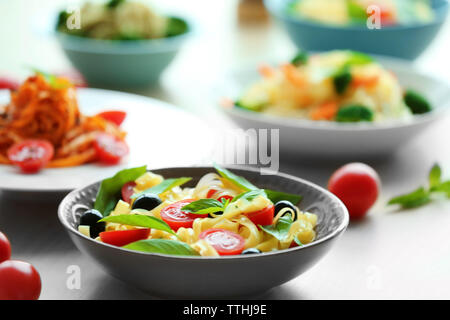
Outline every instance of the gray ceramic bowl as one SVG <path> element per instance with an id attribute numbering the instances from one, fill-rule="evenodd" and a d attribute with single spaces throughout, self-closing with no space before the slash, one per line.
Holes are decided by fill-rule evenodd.
<path id="1" fill-rule="evenodd" d="M 308 51 L 324 51 L 338 49 L 351 49 L 365 52 L 398 57 L 406 59 L 415 59 L 429 46 L 438 33 L 445 21 L 448 14 L 449 5 L 447 0 L 432 0 L 431 3 L 436 16 L 434 20 L 428 23 L 418 23 L 388 27 L 384 27 L 378 30 L 371 30 L 364 26 L 344 26 L 344 27 L 328 25 L 311 21 L 293 16 L 287 12 L 287 6 L 293 0 L 264 0 L 265 5 L 274 17 L 280 20 L 286 29 L 289 36 L 298 48 L 302 48 Z"/>
<path id="2" fill-rule="evenodd" d="M 153 295 L 165 297 L 206 298 L 237 297 L 259 294 L 293 279 L 310 268 L 323 257 L 346 228 L 349 220 L 348 212 L 342 202 L 332 194 L 318 186 L 306 181 L 286 174 L 262 175 L 256 169 L 232 168 L 233 172 L 246 178 L 253 183 L 260 187 L 300 194 L 304 197 L 300 205 L 301 209 L 307 210 L 318 215 L 317 238 L 313 243 L 300 247 L 279 251 L 254 255 L 243 255 L 223 257 L 184 257 L 131 251 L 99 242 L 83 235 L 77 231 L 78 222 L 81 214 L 87 209 L 92 207 L 99 186 L 99 182 L 71 192 L 60 204 L 58 214 L 61 222 L 80 251 L 90 256 L 110 274 Z M 151 170 L 168 178 L 189 176 L 194 178 L 187 186 L 194 186 L 203 175 L 215 170 L 211 167 L 192 167 L 190 168 L 171 168 Z"/>
<path id="3" fill-rule="evenodd" d="M 142 40 L 129 40 L 125 41 L 113 40 L 103 40 L 81 37 L 70 35 L 57 31 L 56 36 L 65 53 L 73 65 L 86 79 L 89 86 L 97 87 L 120 88 L 142 88 L 156 83 L 164 70 L 172 61 L 185 41 L 192 32 L 192 24 L 184 18 L 188 25 L 188 31 L 180 35 L 160 39 Z"/>

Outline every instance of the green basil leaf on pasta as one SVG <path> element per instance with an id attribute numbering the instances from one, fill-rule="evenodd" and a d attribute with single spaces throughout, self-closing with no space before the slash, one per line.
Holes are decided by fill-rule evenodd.
<path id="1" fill-rule="evenodd" d="M 260 228 L 265 232 L 273 236 L 277 239 L 281 241 L 283 241 L 287 239 L 289 232 L 290 229 L 293 222 L 292 217 L 289 215 L 285 215 L 281 217 L 280 217 L 275 225 L 263 226 L 260 225 Z"/>
<path id="2" fill-rule="evenodd" d="M 214 166 L 219 175 L 228 180 L 237 186 L 245 191 L 248 191 L 258 189 L 258 188 L 244 178 L 233 173 L 226 169 L 221 167 L 217 164 L 214 164 Z"/>
<path id="3" fill-rule="evenodd" d="M 300 195 L 271 190 L 267 189 L 264 189 L 265 192 L 269 200 L 270 200 L 274 203 L 276 203 L 283 200 L 287 200 L 288 201 L 295 205 L 296 205 L 301 201 L 303 197 Z"/>
<path id="4" fill-rule="evenodd" d="M 161 194 L 178 186 L 180 186 L 192 180 L 192 178 L 188 177 L 183 177 L 179 178 L 173 178 L 164 180 L 159 184 L 153 187 L 147 189 L 139 193 L 135 194 L 131 196 L 131 199 L 134 199 L 143 194 L 149 193 L 158 195 Z"/>
<path id="5" fill-rule="evenodd" d="M 196 201 L 195 201 L 188 204 L 182 207 L 181 210 L 188 213 L 197 214 L 206 214 L 219 212 L 224 210 L 224 203 L 221 202 L 215 199 L 201 199 Z"/>
<path id="6" fill-rule="evenodd" d="M 167 223 L 162 220 L 155 217 L 145 215 L 137 214 L 126 214 L 122 215 L 112 216 L 111 215 L 100 220 L 100 222 L 111 222 L 126 225 L 140 227 L 155 229 L 167 232 L 176 235 L 174 231 L 170 227 Z"/>
<path id="7" fill-rule="evenodd" d="M 300 240 L 299 240 L 297 236 L 294 237 L 294 242 L 299 246 L 303 246 L 303 245 Z"/>
<path id="8" fill-rule="evenodd" d="M 138 178 L 146 172 L 146 165 L 141 167 L 131 168 L 122 170 L 115 174 L 113 177 L 103 180 L 98 191 L 94 205 L 94 209 L 95 209 L 102 213 L 104 217 L 108 216 L 115 207 L 121 196 L 120 192 L 123 185 Z"/>
<path id="9" fill-rule="evenodd" d="M 134 242 L 123 247 L 123 248 L 131 250 L 152 253 L 159 253 L 172 255 L 189 256 L 198 256 L 199 254 L 191 247 L 187 244 L 183 242 L 174 240 L 158 239 L 149 239 L 147 240 L 142 240 Z"/>
<path id="10" fill-rule="evenodd" d="M 241 199 L 244 199 L 250 202 L 251 201 L 257 197 L 260 196 L 268 197 L 267 196 L 264 190 L 260 189 L 254 189 L 256 190 L 252 190 L 239 194 L 238 196 L 234 197 L 231 203 L 235 202 Z"/>

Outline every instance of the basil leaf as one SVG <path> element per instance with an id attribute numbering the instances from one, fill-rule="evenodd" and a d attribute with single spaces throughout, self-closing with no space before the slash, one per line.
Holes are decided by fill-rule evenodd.
<path id="1" fill-rule="evenodd" d="M 352 76 L 351 74 L 348 66 L 345 66 L 339 70 L 335 73 L 333 77 L 333 81 L 336 93 L 340 95 L 342 95 L 347 89 L 352 81 Z"/>
<path id="2" fill-rule="evenodd" d="M 373 121 L 374 115 L 373 111 L 366 107 L 361 105 L 348 105 L 340 108 L 336 116 L 336 122 L 357 122 L 366 121 L 370 122 Z"/>
<path id="3" fill-rule="evenodd" d="M 281 217 L 280 217 L 275 225 L 261 226 L 260 224 L 259 226 L 262 230 L 278 239 L 278 240 L 282 241 L 287 239 L 290 228 L 293 222 L 292 217 L 289 215 L 285 215 Z"/>
<path id="4" fill-rule="evenodd" d="M 437 164 L 435 164 L 430 171 L 429 176 L 429 184 L 431 189 L 433 189 L 441 184 L 441 178 L 442 172 L 440 166 Z"/>
<path id="5" fill-rule="evenodd" d="M 266 189 L 264 189 L 265 192 L 269 200 L 270 200 L 274 203 L 276 203 L 283 200 L 286 200 L 290 202 L 295 205 L 296 205 L 301 201 L 303 197 L 302 196 L 288 193 L 277 191 Z"/>
<path id="6" fill-rule="evenodd" d="M 370 56 L 364 53 L 356 51 L 350 51 L 350 50 L 346 52 L 349 54 L 348 60 L 347 58 L 346 64 L 347 66 L 362 65 L 368 64 L 374 62 L 374 59 Z"/>
<path id="7" fill-rule="evenodd" d="M 54 75 L 40 70 L 35 68 L 31 68 L 33 72 L 35 72 L 37 74 L 42 76 L 49 84 L 53 89 L 63 89 L 69 87 L 69 82 L 64 81 L 60 81 L 57 76 Z"/>
<path id="8" fill-rule="evenodd" d="M 261 196 L 267 197 L 267 196 L 264 190 L 258 189 L 254 189 L 256 190 L 251 190 L 240 194 L 232 199 L 231 203 L 235 202 L 240 199 L 246 199 L 247 201 L 251 201 L 257 197 L 263 195 Z"/>
<path id="9" fill-rule="evenodd" d="M 189 213 L 196 214 L 207 214 L 212 213 L 219 212 L 224 210 L 224 204 L 221 202 L 215 199 L 202 199 L 195 201 L 188 204 L 182 207 L 181 210 Z"/>
<path id="10" fill-rule="evenodd" d="M 106 5 L 107 7 L 113 9 L 111 8 L 115 8 L 122 3 L 126 1 L 124 0 L 110 0 Z"/>
<path id="11" fill-rule="evenodd" d="M 406 208 L 415 208 L 427 204 L 431 201 L 430 194 L 425 188 L 421 187 L 420 188 L 408 194 L 403 195 L 396 197 L 392 199 L 387 203 L 390 205 L 395 204 L 399 204 L 401 207 Z"/>
<path id="12" fill-rule="evenodd" d="M 448 198 L 450 198 L 450 181 L 445 181 L 447 182 L 440 183 L 439 185 L 435 186 L 430 190 L 433 192 L 441 192 L 446 193 Z"/>
<path id="13" fill-rule="evenodd" d="M 226 169 L 221 167 L 217 164 L 215 162 L 214 166 L 219 175 L 228 180 L 237 186 L 245 191 L 248 191 L 258 189 L 258 188 L 249 182 L 249 181 L 242 177 L 238 176 Z"/>
<path id="14" fill-rule="evenodd" d="M 304 65 L 306 64 L 308 60 L 308 56 L 307 52 L 303 51 L 301 51 L 291 60 L 291 64 L 295 65 L 296 66 Z"/>
<path id="15" fill-rule="evenodd" d="M 160 219 L 150 216 L 138 214 L 123 214 L 125 215 L 110 216 L 103 218 L 98 222 L 110 222 L 117 223 L 125 225 L 141 227 L 155 229 L 160 230 L 176 235 L 174 231 L 170 227 L 167 223 Z"/>
<path id="16" fill-rule="evenodd" d="M 368 16 L 367 15 L 365 8 L 360 5 L 354 1 L 349 0 L 351 1 L 347 1 L 347 8 L 348 14 L 351 20 L 358 23 L 365 22 Z"/>
<path id="17" fill-rule="evenodd" d="M 95 209 L 102 213 L 104 217 L 108 216 L 115 207 L 117 203 L 121 197 L 120 192 L 123 185 L 128 182 L 135 180 L 146 172 L 146 166 L 141 166 L 143 167 L 131 168 L 122 170 L 115 174 L 113 177 L 103 180 L 100 186 L 94 205 L 94 209 Z"/>
<path id="18" fill-rule="evenodd" d="M 420 94 L 410 89 L 405 92 L 404 97 L 404 101 L 413 114 L 422 114 L 430 112 L 432 108 L 429 102 Z"/>
<path id="19" fill-rule="evenodd" d="M 122 247 L 126 249 L 144 252 L 156 253 L 160 253 L 173 255 L 192 256 L 198 256 L 199 254 L 191 247 L 187 244 L 183 242 L 174 240 L 158 239 L 149 239 L 147 240 L 142 240 L 134 242 Z"/>
<path id="20" fill-rule="evenodd" d="M 167 179 L 163 181 L 159 184 L 153 187 L 147 189 L 139 193 L 135 194 L 131 196 L 131 199 L 134 199 L 143 194 L 150 193 L 158 195 L 167 191 L 175 187 L 180 186 L 186 183 L 192 179 L 193 178 L 187 177 L 183 177 L 179 178 L 175 178 Z"/>

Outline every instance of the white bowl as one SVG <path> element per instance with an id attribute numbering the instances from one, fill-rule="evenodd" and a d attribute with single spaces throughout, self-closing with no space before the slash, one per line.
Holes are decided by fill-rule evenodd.
<path id="1" fill-rule="evenodd" d="M 235 108 L 221 108 L 230 118 L 243 129 L 280 129 L 280 152 L 302 157 L 367 158 L 376 156 L 381 157 L 391 154 L 401 148 L 430 125 L 443 118 L 450 109 L 450 86 L 443 81 L 428 75 L 416 69 L 413 65 L 402 60 L 377 56 L 376 60 L 397 75 L 403 87 L 413 89 L 423 94 L 429 100 L 433 107 L 433 111 L 427 114 L 415 116 L 411 119 L 390 121 L 379 123 L 342 123 L 323 121 L 315 121 L 274 116 Z M 251 70 L 242 71 L 229 77 L 226 83 L 227 91 L 223 95 L 232 99 L 239 97 L 247 86 L 259 77 L 255 67 Z"/>

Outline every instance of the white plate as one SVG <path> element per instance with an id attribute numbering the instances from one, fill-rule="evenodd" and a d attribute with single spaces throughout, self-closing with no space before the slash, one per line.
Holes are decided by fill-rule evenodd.
<path id="1" fill-rule="evenodd" d="M 403 87 L 414 89 L 426 96 L 433 106 L 434 110 L 429 114 L 416 116 L 411 121 L 393 121 L 381 123 L 369 123 L 347 124 L 333 122 L 317 121 L 280 117 L 242 110 L 237 108 L 222 108 L 225 113 L 236 123 L 244 129 L 280 129 L 280 151 L 300 157 L 367 158 L 377 156 L 381 157 L 396 151 L 431 124 L 441 118 L 445 112 L 450 109 L 450 89 L 449 85 L 418 70 L 412 65 L 401 60 L 383 57 L 375 57 L 377 61 L 395 73 Z M 259 77 L 255 69 L 238 72 L 230 77 L 225 84 L 226 90 L 223 95 L 233 99 L 240 96 L 245 88 Z"/>
<path id="2" fill-rule="evenodd" d="M 88 88 L 90 89 L 78 89 L 78 103 L 83 114 L 92 115 L 105 110 L 122 110 L 127 112 L 127 117 L 122 126 L 128 132 L 127 139 L 130 149 L 130 154 L 124 163 L 117 166 L 103 166 L 96 164 L 91 164 L 68 168 L 46 169 L 37 174 L 31 175 L 21 174 L 16 167 L 5 165 L 0 165 L 0 190 L 35 192 L 39 191 L 54 192 L 65 192 L 88 184 L 110 176 L 122 168 L 143 165 L 147 164 L 151 168 L 192 165 L 200 163 L 207 155 L 210 150 L 209 140 L 204 138 L 209 129 L 201 120 L 169 104 L 151 98 L 120 92 Z M 9 99 L 9 92 L 5 90 L 0 90 L 0 104 L 8 103 Z"/>

